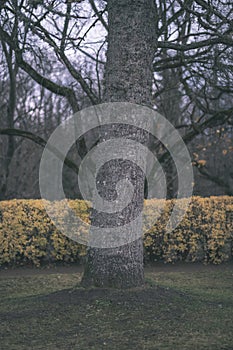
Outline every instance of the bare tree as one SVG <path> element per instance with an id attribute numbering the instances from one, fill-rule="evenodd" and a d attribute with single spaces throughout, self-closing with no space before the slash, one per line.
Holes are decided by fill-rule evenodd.
<path id="1" fill-rule="evenodd" d="M 182 132 L 184 141 L 188 143 L 209 128 L 231 122 L 233 106 L 223 103 L 217 108 L 211 102 L 214 94 L 209 94 L 210 87 L 215 87 L 215 98 L 221 98 L 232 93 L 232 8 L 226 0 L 211 0 L 207 2 L 201 0 L 173 1 L 157 0 L 109 0 L 105 2 L 89 1 L 78 2 L 40 1 L 34 6 L 30 0 L 11 0 L 4 3 L 1 7 L 0 37 L 5 46 L 14 53 L 16 65 L 26 73 L 38 84 L 47 90 L 66 99 L 74 112 L 80 109 L 80 103 L 77 96 L 78 86 L 84 92 L 89 104 L 97 104 L 102 101 L 129 101 L 152 106 L 160 95 L 171 88 L 166 85 L 168 77 L 166 72 L 169 68 L 174 75 L 181 102 L 176 104 L 182 111 L 182 118 L 174 123 Z M 142 253 L 142 240 L 140 239 L 121 248 L 106 251 L 90 248 L 88 256 L 88 261 L 83 283 L 89 285 L 126 287 L 143 284 Z M 0 134 L 28 137 L 43 146 L 45 142 L 33 134 L 11 128 L 1 128 Z M 46 77 L 43 69 L 46 61 L 43 57 L 57 62 L 57 69 L 68 77 L 65 82 L 53 72 Z M 77 55 L 79 51 L 97 66 L 95 79 L 86 76 L 83 68 L 82 59 Z M 138 209 L 142 205 L 144 177 L 139 175 L 139 181 L 136 187 Z M 105 65 L 104 94 L 102 91 L 100 67 L 104 66 L 104 57 L 102 53 L 106 47 L 106 37 L 107 33 L 107 61 Z M 87 42 L 91 31 L 95 30 L 96 26 L 101 26 L 101 40 L 94 39 L 92 44 Z M 170 156 L 164 148 L 159 160 L 165 162 Z M 152 91 L 152 82 L 162 76 L 162 82 Z M 219 78 L 212 81 L 212 73 L 217 65 Z M 13 39 L 14 25 L 16 21 L 17 29 Z M 106 2 L 107 4 L 108 23 L 106 23 Z M 65 161 L 77 170 L 72 162 Z M 111 129 L 107 133 L 111 137 Z M 97 220 L 94 214 L 92 220 Z"/>

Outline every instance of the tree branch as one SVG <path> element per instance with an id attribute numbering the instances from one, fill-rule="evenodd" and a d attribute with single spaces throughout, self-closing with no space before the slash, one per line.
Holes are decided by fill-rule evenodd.
<path id="1" fill-rule="evenodd" d="M 206 167 L 202 167 L 198 166 L 198 162 L 196 165 L 194 162 L 194 164 L 202 176 L 203 176 L 207 179 L 213 182 L 219 186 L 224 188 L 226 194 L 232 196 L 233 194 L 233 192 L 230 187 L 228 183 L 226 182 L 221 178 L 209 173 Z"/>
<path id="2" fill-rule="evenodd" d="M 62 153 L 58 151 L 55 147 L 51 145 L 45 140 L 41 137 L 31 132 L 12 128 L 8 128 L 6 129 L 0 129 L 0 135 L 15 136 L 23 137 L 32 141 L 40 146 L 44 148 L 46 147 L 59 159 L 63 161 L 63 158 L 64 160 L 64 164 L 67 166 L 77 174 L 78 174 L 79 169 L 77 165 L 70 159 L 67 157 L 64 159 L 64 157 Z"/>
<path id="3" fill-rule="evenodd" d="M 74 68 L 74 67 L 66 55 L 63 49 L 59 48 L 55 42 L 51 37 L 48 31 L 37 21 L 36 22 L 30 21 L 32 22 L 28 23 L 32 31 L 41 39 L 46 41 L 53 48 L 55 52 L 65 65 L 72 77 L 77 80 L 83 90 L 87 95 L 93 104 L 97 104 L 100 102 L 95 94 L 92 90 L 88 85 L 85 80 L 77 69 Z M 28 22 L 28 19 L 23 16 L 24 20 L 24 21 Z M 38 32 L 36 29 L 37 27 L 39 30 Z"/>
<path id="4" fill-rule="evenodd" d="M 73 112 L 78 112 L 79 108 L 74 91 L 71 88 L 59 85 L 46 78 L 40 74 L 31 66 L 23 59 L 22 51 L 11 38 L 7 32 L 5 32 L 0 26 L 0 35 L 2 39 L 3 40 L 9 45 L 12 50 L 14 50 L 16 59 L 18 64 L 20 68 L 30 75 L 33 80 L 34 80 L 40 85 L 44 87 L 50 91 L 58 95 L 63 96 L 67 98 L 72 108 Z"/>
<path id="5" fill-rule="evenodd" d="M 182 44 L 170 42 L 164 42 L 158 41 L 158 43 L 157 47 L 160 48 L 172 49 L 178 51 L 184 52 L 208 46 L 219 44 L 224 44 L 229 46 L 233 46 L 233 39 L 229 36 L 225 36 L 223 35 L 216 38 L 210 38 L 205 40 L 194 42 L 189 43 L 184 45 Z"/>
<path id="6" fill-rule="evenodd" d="M 107 32 L 108 30 L 108 26 L 104 19 L 102 15 L 103 14 L 103 10 L 102 12 L 98 11 L 98 10 L 95 4 L 94 0 L 89 0 L 90 4 L 91 4 L 92 8 L 94 11 L 96 15 L 106 30 Z"/>

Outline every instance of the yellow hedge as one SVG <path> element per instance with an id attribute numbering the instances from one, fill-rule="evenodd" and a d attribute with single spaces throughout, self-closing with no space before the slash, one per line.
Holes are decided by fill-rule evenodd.
<path id="1" fill-rule="evenodd" d="M 144 236 L 145 253 L 148 260 L 157 260 L 162 259 L 166 262 L 187 261 L 198 262 L 196 261 L 209 262 L 217 264 L 228 260 L 232 257 L 233 251 L 233 197 L 223 196 L 219 197 L 213 197 L 207 198 L 193 197 L 186 214 L 181 222 L 173 232 L 169 233 L 165 230 L 168 218 L 174 204 L 174 200 L 166 201 L 164 210 L 155 224 Z M 149 200 L 148 205 L 152 207 L 159 207 L 164 205 L 163 201 Z M 177 201 L 181 209 L 185 204 L 185 200 L 182 199 Z"/>
<path id="2" fill-rule="evenodd" d="M 43 205 L 42 200 L 12 200 L 0 202 L 0 265 L 7 263 L 10 264 L 18 264 L 31 263 L 37 266 L 42 262 L 51 262 L 58 261 L 71 262 L 78 261 L 86 252 L 85 247 L 71 240 L 59 232 L 52 223 L 45 210 Z M 70 201 L 70 205 L 73 209 L 78 211 L 83 220 L 87 220 L 88 216 L 87 207 L 83 201 Z M 55 210 L 59 210 L 59 206 L 54 205 Z"/>
<path id="3" fill-rule="evenodd" d="M 194 261 L 211 262 L 217 264 L 230 259 L 233 253 L 233 197 L 222 196 L 209 198 L 193 197 L 186 214 L 182 221 L 174 231 L 169 233 L 165 230 L 167 222 L 174 204 L 174 200 L 167 201 L 161 200 L 146 200 L 145 228 L 157 214 L 154 226 L 148 230 L 144 236 L 145 260 L 162 260 L 166 262 L 185 261 Z M 0 265 L 9 264 L 22 264 L 29 263 L 38 266 L 43 262 L 54 262 L 59 261 L 72 262 L 79 261 L 86 253 L 86 247 L 71 240 L 59 232 L 48 217 L 46 213 L 41 200 L 11 200 L 0 202 Z M 89 210 L 85 202 L 77 200 L 69 201 L 69 205 L 78 212 L 84 221 L 89 222 Z M 185 205 L 185 200 L 180 199 L 178 203 L 181 210 Z M 53 210 L 61 209 L 59 201 Z M 79 230 L 86 230 L 82 226 Z"/>

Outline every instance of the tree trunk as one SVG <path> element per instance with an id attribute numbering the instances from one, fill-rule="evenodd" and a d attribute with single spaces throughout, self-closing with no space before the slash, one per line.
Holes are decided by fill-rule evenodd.
<path id="1" fill-rule="evenodd" d="M 104 102 L 130 102 L 144 105 L 151 106 L 151 102 L 153 73 L 152 66 L 156 45 L 156 15 L 155 11 L 154 0 L 108 0 L 108 18 L 109 26 L 107 60 L 105 74 L 105 87 Z M 143 259 L 143 243 L 142 237 L 132 242 L 116 248 L 88 248 L 87 261 L 82 282 L 83 286 L 89 286 L 123 288 L 138 286 L 144 284 Z M 137 181 L 133 181 L 134 173 L 127 162 L 120 166 L 116 163 L 104 168 L 102 176 L 111 181 L 111 174 L 117 174 L 118 180 L 124 175 L 134 183 L 134 204 L 131 208 L 131 210 L 124 213 L 124 223 L 142 208 L 144 197 L 144 174 L 137 169 Z M 122 136 L 137 140 L 139 136 L 145 143 L 148 136 L 141 129 L 137 130 L 133 127 L 132 128 L 127 125 L 119 126 L 114 125 L 107 128 L 107 137 L 105 128 L 105 138 L 109 139 L 114 135 Z M 107 222 L 106 217 L 93 212 L 92 215 L 92 223 L 98 223 L 100 227 L 104 227 Z M 118 225 L 117 219 L 114 215 L 108 220 L 113 225 Z M 111 200 L 111 196 L 108 192 L 108 199 Z M 107 186 L 111 186 L 110 182 Z M 141 230 L 140 226 L 137 230 Z"/>
<path id="2" fill-rule="evenodd" d="M 14 117 L 16 105 L 16 77 L 18 69 L 17 64 L 13 62 L 13 54 L 11 49 L 8 50 L 6 45 L 3 41 L 2 46 L 3 44 L 3 49 L 7 63 L 9 74 L 10 82 L 9 97 L 7 109 L 7 127 L 11 129 L 14 128 Z M 5 163 L 5 167 L 6 171 L 5 176 L 5 182 L 0 190 L 1 196 L 2 194 L 2 198 L 4 198 L 6 193 L 7 187 L 7 180 L 9 176 L 9 171 L 10 165 L 15 149 L 15 143 L 14 136 L 9 136 L 8 138 L 7 151 Z"/>

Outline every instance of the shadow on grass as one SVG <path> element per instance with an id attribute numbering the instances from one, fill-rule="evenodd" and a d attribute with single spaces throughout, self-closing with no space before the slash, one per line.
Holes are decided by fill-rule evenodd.
<path id="1" fill-rule="evenodd" d="M 220 304 L 218 299 L 208 299 L 208 294 L 203 298 L 185 288 L 190 281 L 194 284 L 198 277 L 182 274 L 170 273 L 167 278 L 161 272 L 161 276 L 150 274 L 144 287 L 125 290 L 103 289 L 87 289 L 79 288 L 78 284 L 65 281 L 66 275 L 59 276 L 59 281 L 61 286 L 60 290 L 56 290 L 56 281 L 55 276 L 35 278 L 33 284 L 37 284 L 30 296 L 14 294 L 12 298 L 5 296 L 5 301 L 1 303 L 0 312 L 1 321 L 0 328 L 2 348 L 11 350 L 28 349 L 42 349 L 46 350 L 67 349 L 89 350 L 104 349 L 128 350 L 133 349 L 233 349 L 232 335 L 233 329 L 232 323 L 233 298 L 224 304 Z M 213 285 L 217 275 L 208 275 L 202 277 L 209 280 L 209 285 Z M 54 278 L 52 289 L 48 292 L 48 285 Z M 226 283 L 229 283 L 230 271 L 225 277 Z M 30 280 L 28 276 L 23 282 L 30 284 Z M 224 281 L 224 274 L 218 282 Z M 161 286 L 166 282 L 167 286 Z"/>

